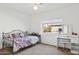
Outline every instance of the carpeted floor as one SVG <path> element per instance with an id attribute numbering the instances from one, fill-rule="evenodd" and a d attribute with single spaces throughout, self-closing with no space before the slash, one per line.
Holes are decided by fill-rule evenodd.
<path id="1" fill-rule="evenodd" d="M 9 48 L 7 47 L 3 49 L 0 49 L 0 55 L 11 55 L 10 51 L 11 52 L 12 52 L 12 48 L 10 46 Z"/>
<path id="2" fill-rule="evenodd" d="M 25 51 L 22 51 L 16 54 L 19 55 L 62 55 L 66 54 L 55 47 L 47 45 L 42 44 L 38 44 L 34 46 L 24 50 Z"/>

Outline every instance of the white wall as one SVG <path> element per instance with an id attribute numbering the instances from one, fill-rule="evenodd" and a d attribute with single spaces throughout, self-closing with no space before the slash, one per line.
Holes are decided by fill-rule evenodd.
<path id="1" fill-rule="evenodd" d="M 58 18 L 62 18 L 64 20 L 64 24 L 73 25 L 74 30 L 73 28 L 74 32 L 78 32 L 79 34 L 79 4 L 75 4 L 61 8 L 53 10 L 52 10 L 42 13 L 32 16 L 31 27 L 31 31 L 36 32 L 40 32 L 40 22 L 42 22 L 44 20 L 50 20 Z"/>
<path id="2" fill-rule="evenodd" d="M 30 22 L 29 24 L 30 20 L 30 17 L 27 15 L 25 15 L 15 10 L 11 9 L 7 7 L 1 6 L 0 4 L 0 34 L 2 32 L 9 32 L 13 30 L 17 30 L 30 31 Z M 1 34 L 0 35 L 0 48 L 2 48 L 2 45 Z"/>
<path id="3" fill-rule="evenodd" d="M 0 32 L 8 32 L 14 30 L 22 30 L 26 31 L 24 30 L 30 31 L 30 27 L 29 24 L 30 26 L 29 22 L 30 18 L 28 15 L 25 15 L 19 12 L 8 8 L 3 6 L 0 6 Z"/>

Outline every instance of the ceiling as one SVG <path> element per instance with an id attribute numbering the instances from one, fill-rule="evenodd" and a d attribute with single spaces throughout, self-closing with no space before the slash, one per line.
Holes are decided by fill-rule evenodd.
<path id="1" fill-rule="evenodd" d="M 4 3 L 0 4 L 1 5 L 2 5 L 13 10 L 15 10 L 25 14 L 32 15 L 41 13 L 46 12 L 52 10 L 56 10 L 54 9 L 60 8 L 71 5 L 72 4 L 64 3 L 42 3 L 41 7 L 39 7 L 39 9 L 35 11 L 34 9 L 33 11 L 33 4 L 31 3 Z"/>

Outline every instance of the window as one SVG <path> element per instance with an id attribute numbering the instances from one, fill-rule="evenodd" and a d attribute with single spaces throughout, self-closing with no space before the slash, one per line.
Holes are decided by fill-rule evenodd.
<path id="1" fill-rule="evenodd" d="M 43 24 L 42 28 L 43 26 L 42 30 L 43 28 L 43 32 L 58 32 L 58 29 L 61 28 L 62 30 L 63 26 L 62 25 L 58 25 L 50 24 Z"/>

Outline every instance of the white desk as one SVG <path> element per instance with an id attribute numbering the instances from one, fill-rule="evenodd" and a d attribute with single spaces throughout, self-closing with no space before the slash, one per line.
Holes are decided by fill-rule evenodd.
<path id="1" fill-rule="evenodd" d="M 71 40 L 67 38 L 61 37 L 62 38 L 58 37 L 57 40 L 57 45 L 58 47 L 69 48 L 70 50 L 70 45 L 71 41 L 70 43 Z"/>
<path id="2" fill-rule="evenodd" d="M 78 36 L 71 36 L 67 37 L 58 37 L 57 40 L 57 45 L 58 47 L 69 48 L 71 51 L 71 53 L 78 54 L 79 54 L 79 40 Z M 64 46 L 61 46 L 62 45 Z"/>

